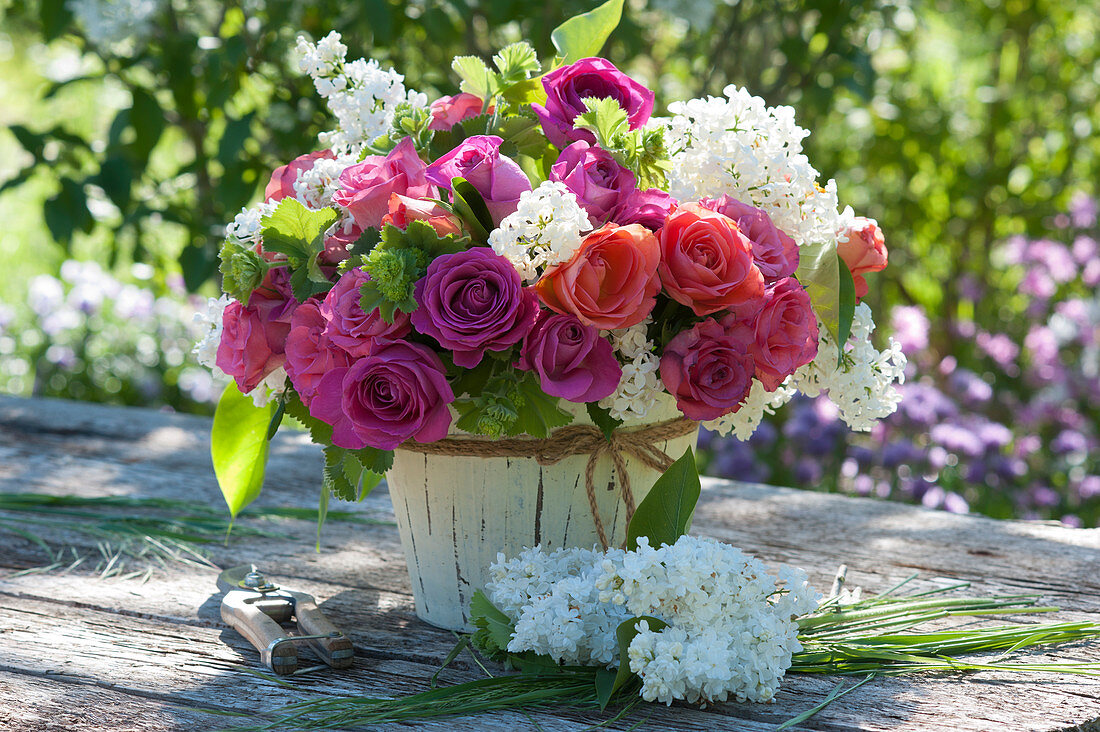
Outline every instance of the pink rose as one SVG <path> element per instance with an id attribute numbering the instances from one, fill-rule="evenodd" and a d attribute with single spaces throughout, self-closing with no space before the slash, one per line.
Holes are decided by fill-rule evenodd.
<path id="1" fill-rule="evenodd" d="M 224 372 L 233 377 L 242 393 L 249 393 L 268 375 L 284 364 L 285 360 L 284 350 L 286 337 L 290 327 L 288 323 L 278 323 L 265 318 L 259 307 L 247 307 L 234 300 L 224 311 L 222 336 L 216 354 L 216 365 Z"/>
<path id="2" fill-rule="evenodd" d="M 725 215 L 737 223 L 740 232 L 746 236 L 751 243 L 754 261 L 768 283 L 793 275 L 797 271 L 799 260 L 799 250 L 795 241 L 775 226 L 770 216 L 763 210 L 732 198 L 724 194 L 721 198 L 714 200 L 705 199 L 699 203 L 709 209 Z"/>
<path id="3" fill-rule="evenodd" d="M 868 291 L 868 286 L 862 274 L 882 271 L 888 265 L 888 253 L 882 232 L 875 220 L 863 217 L 855 217 L 850 225 L 839 238 L 837 249 L 839 255 L 847 265 L 853 276 L 857 298 L 864 298 Z"/>
<path id="4" fill-rule="evenodd" d="M 550 171 L 548 179 L 554 182 L 562 182 L 576 197 L 578 202 L 587 212 L 597 226 L 607 223 L 612 212 L 624 198 L 636 191 L 636 180 L 633 173 L 619 164 L 608 152 L 585 141 L 577 141 L 562 150 Z"/>
<path id="5" fill-rule="evenodd" d="M 286 359 L 285 368 L 296 391 L 305 405 L 309 405 L 324 374 L 332 369 L 349 366 L 352 360 L 345 351 L 334 346 L 324 332 L 327 322 L 321 313 L 317 301 L 310 300 L 297 307 L 291 322 L 285 348 Z"/>
<path id="6" fill-rule="evenodd" d="M 645 190 L 635 190 L 628 195 L 611 214 L 610 221 L 620 225 L 625 225 L 634 223 L 639 224 L 653 231 L 657 231 L 663 227 L 667 217 L 679 203 L 667 193 L 657 188 L 652 188 Z"/>
<path id="7" fill-rule="evenodd" d="M 416 220 L 426 221 L 441 238 L 451 234 L 462 237 L 463 231 L 460 219 L 454 214 L 433 201 L 411 198 L 395 193 L 390 197 L 388 213 L 383 217 L 382 225 L 391 224 L 403 230 L 407 229 L 410 222 Z"/>
<path id="8" fill-rule="evenodd" d="M 660 258 L 660 245 L 652 232 L 637 224 L 622 226 L 608 224 L 586 236 L 571 259 L 548 269 L 534 286 L 541 301 L 555 312 L 576 315 L 582 323 L 601 329 L 615 329 L 628 327 L 643 321 L 653 309 L 660 286 L 657 271 Z"/>
<path id="9" fill-rule="evenodd" d="M 361 228 L 378 228 L 387 210 L 390 197 L 393 193 L 420 198 L 437 196 L 437 191 L 425 178 L 426 166 L 418 155 L 411 138 L 405 138 L 385 156 L 367 156 L 363 161 L 344 170 L 339 177 L 341 187 L 333 196 L 333 202 L 337 205 L 346 208 Z"/>
<path id="10" fill-rule="evenodd" d="M 609 342 L 599 336 L 597 329 L 583 324 L 574 315 L 562 315 L 543 311 L 524 343 L 517 367 L 523 370 L 534 370 L 538 375 L 541 387 L 545 393 L 577 403 L 598 401 L 612 394 L 622 378 L 622 369 Z"/>
<path id="11" fill-rule="evenodd" d="M 516 162 L 500 153 L 499 148 L 503 140 L 498 136 L 480 135 L 466 138 L 461 144 L 432 163 L 427 169 L 427 180 L 450 191 L 452 178 L 460 177 L 465 179 L 482 195 L 495 224 L 517 209 L 520 194 L 531 190 L 530 181 Z"/>
<path id="12" fill-rule="evenodd" d="M 696 421 L 710 420 L 738 410 L 750 390 L 754 371 L 754 358 L 748 351 L 747 344 L 714 319 L 705 319 L 691 329 L 680 333 L 666 346 L 660 361 L 660 374 L 667 391 L 676 398 L 678 407 L 685 416 Z"/>
<path id="13" fill-rule="evenodd" d="M 360 286 L 371 278 L 362 268 L 355 268 L 343 274 L 338 282 L 326 295 L 319 311 L 326 321 L 324 335 L 337 347 L 354 357 L 366 356 L 372 353 L 377 341 L 399 339 L 411 331 L 409 317 L 405 312 L 396 311 L 393 323 L 386 323 L 377 308 L 366 314 L 360 305 Z"/>
<path id="14" fill-rule="evenodd" d="M 430 110 L 432 121 L 429 125 L 429 130 L 442 131 L 450 130 L 453 126 L 467 119 L 479 116 L 482 112 L 483 106 L 483 100 L 475 95 L 463 92 L 453 96 L 444 96 L 431 103 Z M 492 107 L 487 112 L 492 113 Z"/>
<path id="15" fill-rule="evenodd" d="M 345 223 L 338 223 L 332 232 L 324 241 L 324 249 L 318 258 L 322 266 L 334 267 L 349 257 L 349 250 L 359 239 L 363 233 L 363 228 L 351 219 L 347 219 Z"/>
<path id="16" fill-rule="evenodd" d="M 701 316 L 747 303 L 763 296 L 765 279 L 753 261 L 751 244 L 730 218 L 694 203 L 682 204 L 669 216 L 659 234 L 661 248 L 660 279 L 665 290 L 671 298 L 691 308 L 695 314 Z"/>
<path id="17" fill-rule="evenodd" d="M 265 201 L 279 201 L 287 197 L 295 198 L 294 184 L 301 172 L 311 170 L 318 159 L 331 159 L 335 157 L 331 150 L 322 150 L 303 155 L 296 158 L 288 164 L 281 166 L 274 171 L 265 189 Z"/>
<path id="18" fill-rule="evenodd" d="M 448 406 L 454 399 L 454 394 L 445 377 L 445 368 L 437 355 L 428 346 L 402 341 L 381 342 L 375 352 L 354 362 L 351 366 L 332 369 L 321 378 L 310 408 L 311 415 L 333 426 L 333 445 L 356 450 L 366 446 L 390 451 L 409 439 L 419 442 L 434 442 L 446 436 L 452 421 Z"/>
<path id="19" fill-rule="evenodd" d="M 813 360 L 817 356 L 819 331 L 816 317 L 812 309 L 809 295 L 794 278 L 788 277 L 774 283 L 766 289 L 761 309 L 750 324 L 752 337 L 749 348 L 755 362 L 755 374 L 768 391 L 774 391 L 785 379 L 799 368 Z"/>

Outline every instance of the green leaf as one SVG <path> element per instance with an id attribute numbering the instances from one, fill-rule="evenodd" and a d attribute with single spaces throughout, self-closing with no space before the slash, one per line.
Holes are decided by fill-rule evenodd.
<path id="1" fill-rule="evenodd" d="M 362 467 L 345 449 L 335 446 L 328 446 L 323 450 L 325 458 L 322 476 L 323 476 L 322 490 L 329 492 L 337 498 L 347 501 L 355 501 L 358 491 L 359 479 L 362 473 Z M 358 474 L 354 473 L 357 468 Z"/>
<path id="2" fill-rule="evenodd" d="M 799 249 L 799 265 L 795 276 L 809 294 L 814 312 L 833 338 L 840 344 L 839 337 L 840 309 L 840 259 L 837 253 L 835 242 L 806 243 Z"/>
<path id="3" fill-rule="evenodd" d="M 616 630 L 619 652 L 619 667 L 613 679 L 610 690 L 605 691 L 606 696 L 600 696 L 601 690 L 597 678 L 597 693 L 602 709 L 606 708 L 607 704 L 615 693 L 626 685 L 630 680 L 636 676 L 630 669 L 628 652 L 630 644 L 638 634 L 637 624 L 642 620 L 646 621 L 651 631 L 658 632 L 668 627 L 666 622 L 651 616 L 642 616 L 629 619 L 620 623 Z"/>
<path id="4" fill-rule="evenodd" d="M 333 427 L 310 415 L 308 408 L 301 401 L 299 395 L 289 390 L 285 395 L 283 401 L 286 412 L 310 433 L 311 441 L 319 445 L 326 445 L 331 443 Z"/>
<path id="5" fill-rule="evenodd" d="M 341 272 L 345 272 L 359 265 L 362 257 L 369 254 L 381 239 L 381 233 L 377 228 L 369 227 L 363 231 L 361 235 L 349 249 L 349 255 L 347 259 L 340 263 L 340 268 Z"/>
<path id="6" fill-rule="evenodd" d="M 283 199 L 272 213 L 263 217 L 261 222 L 264 227 L 262 234 L 265 250 L 280 253 L 305 260 L 323 250 L 325 234 L 338 217 L 337 211 L 330 208 L 314 211 L 308 209 L 296 199 L 287 197 Z"/>
<path id="7" fill-rule="evenodd" d="M 268 441 L 273 439 L 279 428 L 286 411 L 286 407 L 284 399 L 277 400 L 277 406 L 270 420 L 266 436 Z"/>
<path id="8" fill-rule="evenodd" d="M 317 530 L 316 552 L 320 552 L 320 543 L 323 526 L 327 518 L 331 492 L 327 484 L 323 482 L 320 494 L 318 507 Z"/>
<path id="9" fill-rule="evenodd" d="M 552 31 L 551 40 L 566 65 L 583 58 L 597 56 L 605 43 L 620 22 L 624 0 L 608 0 L 590 11 L 567 20 Z"/>
<path id="10" fill-rule="evenodd" d="M 239 391 L 235 382 L 231 382 L 226 388 L 216 407 L 211 434 L 211 455 L 216 477 L 228 507 L 233 517 L 258 496 L 262 487 L 269 444 L 267 434 L 275 408 L 273 402 L 264 407 L 256 407 L 250 398 Z"/>
<path id="11" fill-rule="evenodd" d="M 609 410 L 602 407 L 596 402 L 590 402 L 586 404 L 587 412 L 593 423 L 600 428 L 606 438 L 610 441 L 612 434 L 618 427 L 622 425 L 622 421 L 611 416 Z"/>
<path id="12" fill-rule="evenodd" d="M 839 290 L 838 297 L 838 331 L 837 335 L 838 353 L 838 359 L 843 357 L 843 347 L 850 335 L 856 301 L 854 280 L 850 270 L 842 258 L 838 257 Z"/>
<path id="13" fill-rule="evenodd" d="M 655 483 L 646 497 L 638 506 L 627 527 L 627 549 L 632 550 L 637 548 L 639 537 L 648 537 L 651 546 L 658 547 L 663 544 L 672 544 L 689 529 L 701 489 L 696 462 L 692 451 L 689 447 L 682 457 L 675 462 Z"/>
<path id="14" fill-rule="evenodd" d="M 456 56 L 452 62 L 452 69 L 461 79 L 460 87 L 461 91 L 475 95 L 483 100 L 487 100 L 496 93 L 499 88 L 499 77 L 487 67 L 483 60 L 475 56 Z"/>
<path id="15" fill-rule="evenodd" d="M 493 57 L 493 61 L 500 74 L 502 84 L 508 84 L 527 79 L 529 74 L 539 72 L 541 68 L 535 49 L 525 41 L 520 41 L 509 45 L 503 48 Z"/>
<path id="16" fill-rule="evenodd" d="M 587 97 L 582 100 L 588 111 L 582 113 L 574 119 L 574 128 L 589 130 L 595 134 L 603 147 L 607 149 L 615 147 L 613 141 L 616 136 L 629 131 L 629 119 L 626 112 L 615 98 L 603 98 Z"/>
<path id="17" fill-rule="evenodd" d="M 383 450 L 370 447 L 366 447 L 358 450 L 351 451 L 362 466 L 377 477 L 382 475 L 392 468 L 394 455 L 392 450 Z M 378 482 L 376 478 L 374 485 Z"/>
<path id="18" fill-rule="evenodd" d="M 471 623 L 477 628 L 473 640 L 475 646 L 489 655 L 494 656 L 507 652 L 507 647 L 514 632 L 514 627 L 510 618 L 504 613 L 492 604 L 482 590 L 476 590 L 472 598 L 470 604 Z"/>
<path id="19" fill-rule="evenodd" d="M 559 398 L 550 396 L 543 392 L 532 372 L 525 372 L 523 380 L 518 385 L 523 401 L 518 412 L 518 418 L 515 423 L 512 434 L 526 434 L 539 438 L 548 437 L 552 430 L 570 424 L 573 416 L 559 407 Z"/>
<path id="20" fill-rule="evenodd" d="M 480 241 L 487 241 L 488 235 L 495 227 L 492 217 L 479 191 L 463 177 L 456 177 L 451 180 L 455 212 L 469 224 L 476 239 Z"/>
<path id="21" fill-rule="evenodd" d="M 596 670 L 594 682 L 596 698 L 600 705 L 601 710 L 606 709 L 616 689 L 615 684 L 619 673 L 603 667 L 601 667 Z"/>

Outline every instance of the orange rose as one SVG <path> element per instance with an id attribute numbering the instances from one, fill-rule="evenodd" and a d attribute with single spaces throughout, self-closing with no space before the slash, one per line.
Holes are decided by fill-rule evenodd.
<path id="1" fill-rule="evenodd" d="M 668 218 L 660 233 L 661 259 L 659 270 L 661 282 L 669 296 L 692 309 L 696 315 L 702 316 L 762 298 L 764 293 L 764 277 L 754 262 L 751 242 L 740 231 L 736 223 L 729 217 L 702 207 L 697 203 L 686 203 L 679 206 Z"/>
<path id="2" fill-rule="evenodd" d="M 584 323 L 602 329 L 617 329 L 631 326 L 643 321 L 653 308 L 660 283 L 656 274 L 660 256 L 659 243 L 652 232 L 638 224 L 619 226 L 609 223 L 585 237 L 580 247 L 571 259 L 548 269 L 535 285 L 536 292 L 545 305 L 558 313 L 574 315 Z"/>
<path id="3" fill-rule="evenodd" d="M 881 271 L 888 265 L 888 253 L 882 232 L 875 220 L 862 217 L 854 217 L 849 227 L 843 233 L 837 247 L 838 254 L 848 267 L 853 277 L 857 299 L 865 297 L 869 289 L 863 274 Z"/>
<path id="4" fill-rule="evenodd" d="M 442 208 L 439 204 L 429 200 L 411 198 L 397 193 L 391 193 L 388 205 L 388 212 L 381 221 L 381 225 L 391 224 L 403 230 L 408 228 L 409 221 L 420 220 L 427 222 L 441 238 L 451 233 L 460 237 L 463 232 L 458 217 Z"/>

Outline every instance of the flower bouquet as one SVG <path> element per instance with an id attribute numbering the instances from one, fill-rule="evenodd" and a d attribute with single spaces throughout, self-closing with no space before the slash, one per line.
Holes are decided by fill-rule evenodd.
<path id="1" fill-rule="evenodd" d="M 326 450 L 321 497 L 360 498 L 387 470 L 421 616 L 451 627 L 468 624 L 464 607 L 499 549 L 513 554 L 524 546 L 620 545 L 637 499 L 694 440 L 699 424 L 747 439 L 763 416 L 798 393 L 828 393 L 849 426 L 863 430 L 895 409 L 905 359 L 896 345 L 876 350 L 864 276 L 886 266 L 886 251 L 877 224 L 839 209 L 834 182 L 821 186 L 800 145 L 807 132 L 795 124 L 791 108 L 769 106 L 743 89 L 727 87 L 723 97 L 674 102 L 665 118 L 654 117 L 654 93 L 597 54 L 618 21 L 623 3 L 613 0 L 553 31 L 558 56 L 544 66 L 527 42 L 511 43 L 491 59 L 454 58 L 460 93 L 431 101 L 373 60 L 350 60 L 338 34 L 299 43 L 300 63 L 332 110 L 337 126 L 320 137 L 322 147 L 275 170 L 261 203 L 229 223 L 220 257 L 225 295 L 212 303 L 209 334 L 197 348 L 203 361 L 233 377 L 215 416 L 212 451 L 219 482 L 234 513 L 259 493 L 268 441 L 285 413 L 302 423 Z M 430 586 L 457 585 L 449 599 L 429 601 Z M 442 616 L 427 606 L 450 605 Z"/>

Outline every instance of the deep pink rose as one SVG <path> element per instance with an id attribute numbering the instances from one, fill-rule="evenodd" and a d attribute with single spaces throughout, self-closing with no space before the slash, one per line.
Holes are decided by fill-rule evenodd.
<path id="1" fill-rule="evenodd" d="M 249 393 L 268 375 L 284 364 L 285 360 L 284 350 L 286 337 L 290 327 L 289 323 L 278 323 L 264 318 L 259 307 L 247 307 L 234 300 L 224 311 L 222 336 L 216 354 L 216 365 L 224 372 L 233 377 L 242 393 Z"/>
<path id="2" fill-rule="evenodd" d="M 426 275 L 415 284 L 414 295 L 418 305 L 411 318 L 417 331 L 433 338 L 452 353 L 455 365 L 470 369 L 481 362 L 486 350 L 497 351 L 506 350 L 524 338 L 533 326 L 539 311 L 536 293 L 524 287 L 521 276 L 506 258 L 485 247 L 477 247 L 461 252 L 437 257 L 428 266 Z"/>
<path id="3" fill-rule="evenodd" d="M 521 193 L 532 190 L 530 181 L 516 162 L 500 153 L 499 148 L 503 140 L 499 136 L 479 135 L 466 138 L 460 145 L 431 164 L 427 169 L 427 180 L 450 191 L 452 178 L 464 177 L 483 197 L 494 222 L 498 224 L 506 216 L 516 210 Z"/>
<path id="4" fill-rule="evenodd" d="M 755 374 L 768 391 L 773 391 L 790 375 L 817 356 L 819 331 L 816 317 L 812 309 L 809 295 L 794 278 L 788 277 L 774 283 L 766 289 L 762 306 L 750 324 L 752 338 L 749 348 L 755 362 Z"/>
<path id="5" fill-rule="evenodd" d="M 578 202 L 588 213 L 597 227 L 608 221 L 613 210 L 628 196 L 636 191 L 636 180 L 633 173 L 619 164 L 608 152 L 585 141 L 577 141 L 562 150 L 550 171 L 548 180 L 563 183 L 576 197 Z"/>
<path id="6" fill-rule="evenodd" d="M 635 190 L 628 195 L 611 214 L 610 220 L 616 224 L 623 225 L 634 223 L 639 224 L 653 231 L 659 231 L 664 225 L 665 221 L 678 204 L 678 201 L 662 190 L 655 188 L 643 190 Z"/>
<path id="7" fill-rule="evenodd" d="M 324 248 L 319 258 L 320 263 L 324 266 L 334 267 L 349 257 L 349 250 L 359 239 L 363 233 L 363 228 L 352 219 L 347 219 L 348 224 L 338 223 L 324 242 Z"/>
<path id="8" fill-rule="evenodd" d="M 431 200 L 413 199 L 396 193 L 391 195 L 388 207 L 388 211 L 382 221 L 382 225 L 391 224 L 403 230 L 407 229 L 410 221 L 421 220 L 427 222 L 441 238 L 451 234 L 458 236 L 463 235 L 462 223 L 458 216 Z"/>
<path id="9" fill-rule="evenodd" d="M 418 442 L 434 442 L 446 436 L 452 421 L 448 406 L 454 399 L 454 394 L 445 377 L 445 368 L 437 355 L 428 346 L 402 341 L 382 342 L 375 352 L 354 362 L 351 366 L 332 369 L 321 378 L 310 408 L 311 415 L 333 426 L 333 445 L 356 450 L 368 446 L 383 450 L 393 449 L 410 438 Z"/>
<path id="10" fill-rule="evenodd" d="M 888 251 L 885 245 L 883 233 L 875 220 L 863 217 L 854 217 L 851 225 L 842 235 L 837 248 L 838 253 L 847 265 L 853 276 L 857 298 L 863 298 L 868 293 L 868 286 L 863 274 L 884 270 L 888 263 Z"/>
<path id="11" fill-rule="evenodd" d="M 334 346 L 324 332 L 327 322 L 320 311 L 319 304 L 312 299 L 297 307 L 291 322 L 285 348 L 286 359 L 285 368 L 296 391 L 305 405 L 309 405 L 324 374 L 333 369 L 350 366 L 352 358 L 344 351 Z"/>
<path id="12" fill-rule="evenodd" d="M 289 324 L 293 313 L 300 303 L 293 296 L 290 280 L 290 271 L 284 266 L 277 266 L 269 269 L 262 283 L 252 292 L 248 303 L 249 307 L 257 309 L 263 322 Z"/>
<path id="13" fill-rule="evenodd" d="M 538 321 L 524 343 L 517 367 L 524 370 L 534 370 L 538 375 L 541 387 L 545 393 L 577 403 L 598 401 L 612 394 L 622 378 L 622 369 L 609 342 L 600 336 L 596 328 L 585 325 L 573 315 L 565 315 L 542 311 Z"/>
<path id="14" fill-rule="evenodd" d="M 760 299 L 763 295 L 764 279 L 753 260 L 751 244 L 732 219 L 694 203 L 682 204 L 669 216 L 659 234 L 661 247 L 660 278 L 665 291 L 675 300 L 691 308 L 696 315 L 705 315 Z"/>
<path id="15" fill-rule="evenodd" d="M 697 421 L 711 420 L 731 412 L 737 411 L 750 390 L 754 369 L 754 361 L 744 340 L 736 336 L 716 320 L 708 318 L 674 337 L 665 348 L 660 361 L 660 374 L 667 391 L 676 398 L 678 407 L 685 416 Z"/>
<path id="16" fill-rule="evenodd" d="M 349 211 L 358 225 L 364 228 L 379 227 L 382 219 L 387 212 L 390 195 L 396 193 L 416 198 L 435 197 L 438 193 L 425 177 L 426 166 L 418 155 L 411 138 L 405 138 L 385 156 L 367 156 L 363 161 L 344 170 L 339 179 L 341 187 L 333 196 L 333 202 Z"/>
<path id="17" fill-rule="evenodd" d="M 720 199 L 705 199 L 699 203 L 705 207 L 722 214 L 735 221 L 739 229 L 751 242 L 754 261 L 768 283 L 793 275 L 798 268 L 799 258 L 798 246 L 794 240 L 775 226 L 770 216 L 763 210 L 724 195 Z"/>
<path id="18" fill-rule="evenodd" d="M 450 130 L 455 124 L 482 114 L 483 100 L 475 95 L 463 92 L 453 96 L 444 96 L 431 103 L 430 110 L 432 121 L 429 125 L 429 130 L 442 131 Z"/>
<path id="19" fill-rule="evenodd" d="M 411 330 L 408 314 L 396 311 L 393 324 L 385 322 L 377 308 L 366 314 L 360 305 L 360 288 L 370 277 L 362 268 L 355 268 L 343 274 L 338 282 L 326 295 L 320 307 L 320 312 L 326 321 L 325 335 L 333 344 L 354 357 L 366 356 L 372 353 L 379 338 L 390 340 L 401 338 Z"/>
<path id="20" fill-rule="evenodd" d="M 583 98 L 614 98 L 627 113 L 630 129 L 638 129 L 648 121 L 654 106 L 654 93 L 616 68 L 611 62 L 601 58 L 586 58 L 542 76 L 542 83 L 548 97 L 545 106 L 533 102 L 531 106 L 538 118 L 549 141 L 560 149 L 574 141 L 583 140 L 593 144 L 597 141 L 591 132 L 573 128 L 575 117 L 587 111 Z"/>
<path id="21" fill-rule="evenodd" d="M 301 172 L 311 170 L 318 159 L 331 159 L 335 157 L 331 150 L 322 150 L 299 156 L 289 163 L 278 168 L 274 171 L 265 189 L 265 201 L 279 201 L 287 197 L 295 198 L 294 184 Z"/>

